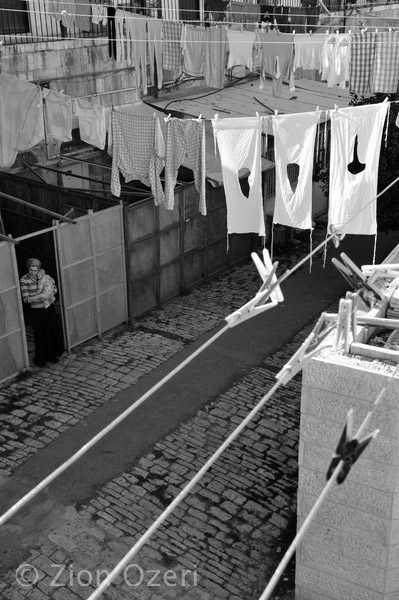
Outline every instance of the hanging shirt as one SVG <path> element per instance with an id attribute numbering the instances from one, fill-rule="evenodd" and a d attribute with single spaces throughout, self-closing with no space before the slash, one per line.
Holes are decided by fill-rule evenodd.
<path id="1" fill-rule="evenodd" d="M 266 82 L 266 74 L 272 77 L 272 91 L 274 96 L 278 97 L 282 97 L 282 88 L 283 78 L 288 78 L 290 92 L 295 90 L 293 71 L 293 42 L 294 36 L 291 34 L 284 34 L 273 32 L 262 32 L 262 61 L 260 73 L 260 89 L 264 89 Z"/>
<path id="2" fill-rule="evenodd" d="M 93 4 L 91 5 L 92 15 L 92 20 L 93 24 L 100 25 L 107 25 L 107 6 L 102 4 Z"/>
<path id="3" fill-rule="evenodd" d="M 112 144 L 108 149 L 108 153 L 112 156 L 111 192 L 119 198 L 121 191 L 119 170 L 127 182 L 134 180 L 139 180 L 145 185 L 151 188 L 155 204 L 164 203 L 164 194 L 160 178 L 160 174 L 164 167 L 164 159 L 162 155 L 162 140 L 159 139 L 162 135 L 158 118 L 136 115 L 114 110 L 111 114 Z"/>
<path id="4" fill-rule="evenodd" d="M 331 147 L 328 227 L 330 232 L 333 228 L 343 234 L 375 234 L 377 230 L 376 215 L 376 202 L 378 170 L 382 132 L 389 102 L 379 104 L 347 108 L 330 111 L 331 123 Z"/>
<path id="5" fill-rule="evenodd" d="M 229 54 L 227 67 L 230 68 L 236 65 L 241 65 L 245 66 L 251 71 L 253 67 L 252 56 L 255 39 L 255 32 L 227 29 L 227 35 Z"/>
<path id="6" fill-rule="evenodd" d="M 75 0 L 75 5 L 76 25 L 80 31 L 91 32 L 90 6 L 88 3 L 88 0 Z"/>
<path id="7" fill-rule="evenodd" d="M 366 95 L 371 93 L 373 88 L 373 80 L 376 40 L 377 33 L 373 32 L 360 33 L 352 34 L 350 48 L 351 55 L 350 66 L 350 76 L 349 80 L 350 84 L 350 91 L 358 95 Z"/>
<path id="8" fill-rule="evenodd" d="M 220 154 L 227 209 L 227 233 L 256 233 L 260 236 L 265 236 L 265 225 L 262 194 L 261 143 L 262 122 L 260 118 L 254 117 L 248 117 L 237 119 L 213 119 L 212 123 L 214 134 Z M 248 178 L 249 190 L 248 196 L 243 194 L 239 180 L 239 171 L 243 169 L 249 169 L 250 173 Z"/>
<path id="9" fill-rule="evenodd" d="M 206 160 L 205 149 L 205 123 L 202 119 L 198 120 L 170 118 L 166 120 L 165 163 L 165 207 L 171 210 L 174 206 L 174 191 L 177 179 L 178 169 L 186 157 L 186 164 L 192 169 L 194 176 L 195 186 L 199 194 L 199 209 L 202 215 L 207 215 L 206 204 L 206 192 L 205 169 Z"/>
<path id="10" fill-rule="evenodd" d="M 72 141 L 72 105 L 71 98 L 67 95 L 61 93 L 54 90 L 43 89 L 43 93 L 45 100 L 45 122 L 47 133 L 49 136 L 63 142 Z"/>
<path id="11" fill-rule="evenodd" d="M 185 74 L 195 77 L 199 77 L 203 76 L 204 72 L 205 46 L 206 28 L 204 27 L 185 24 L 182 29 L 182 33 L 181 44 L 183 56 L 183 70 Z"/>
<path id="12" fill-rule="evenodd" d="M 388 32 L 377 32 L 375 59 L 373 73 L 373 84 L 372 86 L 373 92 L 388 93 L 396 93 L 398 88 L 399 72 L 399 31 L 392 31 Z"/>
<path id="13" fill-rule="evenodd" d="M 163 46 L 163 67 L 165 70 L 178 71 L 180 74 L 182 62 L 181 40 L 182 28 L 182 24 L 179 22 L 163 20 L 163 37 L 164 41 Z"/>
<path id="14" fill-rule="evenodd" d="M 327 37 L 323 46 L 322 59 L 321 79 L 327 81 L 328 88 L 336 84 L 345 89 L 346 84 L 350 76 L 350 34 L 335 34 Z"/>
<path id="15" fill-rule="evenodd" d="M 32 141 L 35 133 L 36 125 L 42 111 L 41 94 L 39 87 L 29 82 L 14 76 L 4 73 L 0 73 L 0 167 L 5 168 L 10 168 L 15 161 L 19 150 L 24 150 L 35 144 Z"/>
<path id="16" fill-rule="evenodd" d="M 327 36 L 326 34 L 296 34 L 294 38 L 294 56 L 293 71 L 299 68 L 307 70 L 315 70 L 320 71 L 322 62 L 323 45 L 326 40 Z"/>
<path id="17" fill-rule="evenodd" d="M 213 87 L 218 89 L 223 88 L 224 84 L 227 46 L 227 36 L 225 27 L 219 28 L 210 26 L 212 27 L 206 28 L 205 57 L 205 67 L 204 71 L 205 83 L 208 87 Z"/>
<path id="18" fill-rule="evenodd" d="M 74 28 L 76 24 L 76 3 L 72 0 L 68 1 L 64 0 L 59 1 L 59 7 L 58 9 L 60 13 L 62 25 L 70 30 Z"/>
<path id="19" fill-rule="evenodd" d="M 81 140 L 98 148 L 105 149 L 106 133 L 105 107 L 93 103 L 83 99 L 77 99 L 75 104 L 79 127 Z"/>
<path id="20" fill-rule="evenodd" d="M 276 187 L 276 195 L 273 222 L 301 229 L 312 229 L 312 180 L 314 149 L 316 130 L 321 112 L 309 113 L 276 116 L 272 119 L 275 148 Z M 290 164 L 291 172 L 295 177 L 295 183 L 291 183 L 288 170 Z"/>

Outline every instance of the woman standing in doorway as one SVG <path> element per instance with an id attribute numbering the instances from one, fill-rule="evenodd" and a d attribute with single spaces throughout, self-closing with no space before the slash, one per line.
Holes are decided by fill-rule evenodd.
<path id="1" fill-rule="evenodd" d="M 35 258 L 30 258 L 27 262 L 28 272 L 20 280 L 21 291 L 23 302 L 30 305 L 31 309 L 32 323 L 35 347 L 35 353 L 33 361 L 36 366 L 41 367 L 45 366 L 47 360 L 54 363 L 58 361 L 63 352 L 63 345 L 58 332 L 56 315 L 53 303 L 48 304 L 45 300 L 44 293 L 38 293 L 38 273 L 41 267 L 40 261 Z"/>

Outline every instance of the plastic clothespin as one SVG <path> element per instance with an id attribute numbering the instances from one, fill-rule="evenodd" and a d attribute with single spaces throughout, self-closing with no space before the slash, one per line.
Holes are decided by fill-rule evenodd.
<path id="1" fill-rule="evenodd" d="M 336 346 L 335 344 L 336 349 L 342 350 L 346 353 L 349 353 L 350 344 L 353 340 L 352 320 L 353 304 L 352 299 L 341 299 L 339 303 L 339 307 L 337 325 Z"/>
<path id="2" fill-rule="evenodd" d="M 202 114 L 200 114 L 196 120 L 199 122 L 200 122 L 202 118 Z"/>
<path id="3" fill-rule="evenodd" d="M 345 253 L 341 253 L 342 264 L 338 259 L 334 258 L 333 257 L 332 262 L 349 284 L 355 290 L 368 307 L 372 308 L 377 300 L 382 300 L 383 296 L 379 289 L 375 286 L 367 281 L 367 277 L 362 272 L 349 258 Z"/>
<path id="4" fill-rule="evenodd" d="M 280 381 L 282 385 L 286 385 L 303 367 L 322 347 L 327 337 L 337 325 L 335 321 L 329 323 L 325 317 L 323 312 L 314 328 L 302 345 L 298 350 L 283 368 L 276 376 L 276 379 Z"/>
<path id="5" fill-rule="evenodd" d="M 263 264 L 257 253 L 252 253 L 252 258 L 258 270 L 263 282 L 258 292 L 255 297 L 239 309 L 227 317 L 225 319 L 229 326 L 232 327 L 275 306 L 284 299 L 275 274 L 278 264 L 277 262 L 272 265 L 268 251 L 264 248 L 263 253 Z"/>
<path id="6" fill-rule="evenodd" d="M 260 289 L 261 292 L 269 286 L 269 277 L 271 280 L 270 298 L 277 302 L 283 302 L 284 298 L 278 281 L 275 275 L 275 271 L 278 263 L 277 262 L 272 265 L 269 253 L 265 248 L 262 253 L 263 259 L 263 263 L 256 252 L 251 254 L 252 258 L 262 279 L 263 283 Z"/>
<path id="7" fill-rule="evenodd" d="M 171 119 L 171 115 L 170 112 L 166 118 L 165 117 L 165 122 L 167 122 Z"/>
<path id="8" fill-rule="evenodd" d="M 374 274 L 380 274 L 382 277 L 397 278 L 399 277 L 399 263 L 385 263 L 387 264 L 369 265 L 362 265 L 361 268 L 363 274 L 369 277 Z"/>
<path id="9" fill-rule="evenodd" d="M 332 240 L 335 248 L 338 248 L 340 243 L 344 238 L 346 234 L 339 232 L 339 231 L 334 225 L 330 225 L 329 230 L 330 235 L 332 236 Z"/>
<path id="10" fill-rule="evenodd" d="M 350 318 L 350 326 L 353 338 L 354 339 L 357 333 L 357 316 L 358 300 L 358 296 L 356 293 L 352 292 L 347 292 L 345 296 L 346 300 L 350 300 L 352 302 L 352 306 Z"/>
<path id="11" fill-rule="evenodd" d="M 353 411 L 354 410 L 350 410 L 347 415 L 343 430 L 339 442 L 327 471 L 326 478 L 328 481 L 342 460 L 343 464 L 337 477 L 337 483 L 340 484 L 344 482 L 351 468 L 356 461 L 371 441 L 373 439 L 378 435 L 379 431 L 378 429 L 368 435 L 360 442 L 356 437 L 352 437 Z"/>
<path id="12" fill-rule="evenodd" d="M 292 32 L 293 35 L 295 35 L 295 28 Z"/>

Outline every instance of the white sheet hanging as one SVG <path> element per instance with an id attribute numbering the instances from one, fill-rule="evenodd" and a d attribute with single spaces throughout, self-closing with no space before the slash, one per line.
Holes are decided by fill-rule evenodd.
<path id="1" fill-rule="evenodd" d="M 227 233 L 256 233 L 260 236 L 265 236 L 265 226 L 262 195 L 261 144 L 262 120 L 257 117 L 217 119 L 212 120 L 214 135 L 218 145 L 221 161 L 227 208 Z M 239 170 L 243 168 L 249 169 L 250 173 L 248 178 L 249 188 L 248 197 L 244 195 L 241 189 L 239 179 Z"/>
<path id="2" fill-rule="evenodd" d="M 389 102 L 379 104 L 339 109 L 330 111 L 331 121 L 331 147 L 328 228 L 334 227 L 339 233 L 373 235 L 377 232 L 376 209 L 376 202 L 378 170 L 382 132 Z"/>
<path id="3" fill-rule="evenodd" d="M 273 222 L 302 229 L 312 229 L 312 177 L 315 137 L 317 124 L 320 117 L 320 111 L 312 113 L 308 113 L 276 116 L 273 119 L 273 131 L 275 146 L 276 183 L 276 196 Z M 293 188 L 288 175 L 287 168 L 291 164 L 291 173 L 295 170 L 294 165 L 297 165 L 297 184 Z"/>
<path id="4" fill-rule="evenodd" d="M 76 113 L 77 114 L 81 140 L 94 146 L 101 149 L 105 149 L 106 133 L 105 108 L 102 106 L 83 99 L 76 99 Z"/>

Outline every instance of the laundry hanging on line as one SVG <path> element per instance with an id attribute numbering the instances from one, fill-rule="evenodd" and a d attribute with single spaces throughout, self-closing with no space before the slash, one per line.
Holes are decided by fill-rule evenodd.
<path id="1" fill-rule="evenodd" d="M 320 117 L 320 111 L 311 113 L 284 115 L 277 115 L 272 119 L 275 150 L 276 180 L 275 207 L 272 222 L 300 229 L 312 229 L 312 184 L 313 162 L 316 130 Z"/>
<path id="2" fill-rule="evenodd" d="M 47 137 L 69 142 L 72 138 L 72 105 L 70 97 L 57 91 L 44 88 L 12 75 L 0 72 L 0 168 L 10 168 L 15 162 L 18 152 L 29 150 L 44 140 Z M 45 115 L 46 124 L 44 122 L 43 111 Z"/>
<path id="3" fill-rule="evenodd" d="M 213 119 L 212 124 L 215 138 L 220 155 L 227 208 L 227 233 L 256 233 L 260 236 L 265 236 L 265 221 L 263 207 L 262 189 L 261 146 L 262 122 L 260 117 L 248 117 L 244 118 Z M 244 168 L 249 170 L 248 183 L 249 189 L 247 197 L 242 191 L 239 180 L 239 171 Z"/>
<path id="4" fill-rule="evenodd" d="M 329 232 L 336 230 L 343 234 L 358 234 L 373 235 L 377 233 L 376 202 L 378 171 L 381 141 L 384 123 L 389 105 L 388 101 L 379 104 L 338 109 L 330 111 L 331 127 L 331 148 L 329 198 L 328 227 Z"/>

